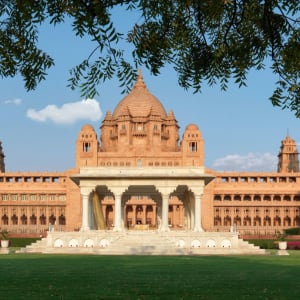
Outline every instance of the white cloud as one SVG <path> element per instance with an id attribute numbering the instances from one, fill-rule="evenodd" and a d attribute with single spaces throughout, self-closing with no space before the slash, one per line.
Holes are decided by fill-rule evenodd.
<path id="1" fill-rule="evenodd" d="M 84 120 L 97 121 L 101 118 L 102 112 L 99 103 L 94 99 L 85 99 L 78 102 L 74 102 L 63 104 L 60 108 L 55 105 L 49 105 L 44 108 L 40 110 L 30 109 L 27 110 L 27 117 L 35 121 L 42 122 L 51 121 L 58 124 L 71 124 L 76 122 L 80 120 Z"/>
<path id="2" fill-rule="evenodd" d="M 218 171 L 258 171 L 256 172 L 263 171 L 268 172 L 272 171 L 276 171 L 277 167 L 277 162 L 278 160 L 276 155 L 269 153 L 249 153 L 245 156 L 236 154 L 228 155 L 222 158 L 216 159 L 213 163 L 213 168 Z"/>
<path id="3" fill-rule="evenodd" d="M 18 98 L 10 100 L 6 100 L 2 101 L 3 104 L 7 104 L 20 105 L 22 102 L 22 100 Z"/>

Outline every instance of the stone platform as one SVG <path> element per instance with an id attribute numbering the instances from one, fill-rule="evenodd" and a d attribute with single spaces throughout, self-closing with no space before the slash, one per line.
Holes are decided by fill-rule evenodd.
<path id="1" fill-rule="evenodd" d="M 62 253 L 79 254 L 112 255 L 247 255 L 262 255 L 267 254 L 265 250 L 251 244 L 239 238 L 237 232 L 193 232 L 179 231 L 161 232 L 149 230 L 144 231 L 140 230 L 132 230 L 120 232 L 101 230 L 90 230 L 92 231 L 72 232 L 50 232 L 47 237 L 25 248 L 20 249 L 17 253 L 49 253 L 58 254 Z"/>

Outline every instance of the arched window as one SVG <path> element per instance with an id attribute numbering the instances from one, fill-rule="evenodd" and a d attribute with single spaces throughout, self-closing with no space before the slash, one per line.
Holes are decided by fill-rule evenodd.
<path id="1" fill-rule="evenodd" d="M 46 225 L 46 218 L 44 214 L 40 216 L 40 224 L 42 225 Z"/>
<path id="2" fill-rule="evenodd" d="M 52 225 L 54 225 L 56 220 L 56 217 L 52 214 L 49 218 L 49 223 Z"/>
<path id="3" fill-rule="evenodd" d="M 4 225 L 8 225 L 9 221 L 9 219 L 7 215 L 5 214 L 4 214 L 1 219 L 2 219 L 3 226 Z"/>
<path id="4" fill-rule="evenodd" d="M 253 225 L 256 226 L 261 226 L 261 218 L 258 216 L 256 216 L 253 221 Z"/>
<path id="5" fill-rule="evenodd" d="M 231 217 L 227 215 L 224 219 L 224 226 L 231 226 Z"/>
<path id="6" fill-rule="evenodd" d="M 27 225 L 27 217 L 24 213 L 21 218 L 21 224 L 23 225 Z"/>
<path id="7" fill-rule="evenodd" d="M 33 214 L 32 216 L 31 214 L 30 221 L 30 225 L 36 225 L 37 223 L 37 217 Z"/>
<path id="8" fill-rule="evenodd" d="M 64 215 L 60 215 L 59 218 L 59 225 L 66 225 L 66 219 Z"/>
<path id="9" fill-rule="evenodd" d="M 18 218 L 15 214 L 11 217 L 12 223 L 13 225 L 17 225 L 18 223 Z"/>
<path id="10" fill-rule="evenodd" d="M 264 226 L 271 226 L 271 218 L 268 216 L 267 215 L 264 219 Z"/>

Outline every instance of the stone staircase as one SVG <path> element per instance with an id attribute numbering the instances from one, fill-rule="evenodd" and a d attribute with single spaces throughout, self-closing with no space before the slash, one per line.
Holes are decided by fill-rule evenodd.
<path id="1" fill-rule="evenodd" d="M 47 247 L 47 236 L 46 238 L 42 238 L 42 239 L 35 242 L 31 244 L 26 246 L 27 247 L 21 248 L 22 249 L 16 251 L 16 253 L 43 253 L 44 251 Z"/>
<path id="2" fill-rule="evenodd" d="M 121 236 L 107 247 L 99 250 L 99 254 L 118 255 L 187 255 L 187 250 L 183 248 L 176 247 L 175 243 L 167 236 L 161 235 L 154 231 L 128 231 L 127 233 Z"/>
<path id="3" fill-rule="evenodd" d="M 148 230 L 132 230 L 120 232 L 91 230 L 87 232 L 50 232 L 47 237 L 17 251 L 17 253 L 35 253 L 72 254 L 120 255 L 263 255 L 267 254 L 266 250 L 253 245 L 243 240 L 238 238 L 238 233 L 218 232 L 190 232 L 180 231 L 160 232 Z"/>

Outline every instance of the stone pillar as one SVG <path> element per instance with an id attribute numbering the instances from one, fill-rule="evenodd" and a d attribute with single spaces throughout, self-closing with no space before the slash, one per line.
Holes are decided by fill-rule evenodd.
<path id="1" fill-rule="evenodd" d="M 201 217 L 202 213 L 201 211 L 202 207 L 201 202 L 201 195 L 197 194 L 195 196 L 195 206 L 194 223 L 194 229 L 192 230 L 199 232 L 203 232 Z"/>
<path id="2" fill-rule="evenodd" d="M 132 218 L 132 222 L 133 228 L 136 224 L 136 205 L 132 205 L 132 212 L 133 216 Z"/>
<path id="3" fill-rule="evenodd" d="M 162 194 L 162 217 L 160 231 L 164 231 L 162 232 L 168 231 L 170 230 L 168 224 L 168 210 L 169 198 L 169 194 Z"/>
<path id="4" fill-rule="evenodd" d="M 114 209 L 115 207 L 114 216 L 114 231 L 122 231 L 121 211 L 121 194 L 115 194 L 115 204 Z"/>
<path id="5" fill-rule="evenodd" d="M 157 209 L 156 205 L 153 205 L 152 208 L 152 213 L 153 211 L 152 218 L 152 226 L 157 226 L 156 221 L 157 216 L 156 215 L 156 209 Z"/>
<path id="6" fill-rule="evenodd" d="M 143 225 L 146 225 L 146 220 L 147 206 L 145 205 L 142 206 L 143 210 L 143 223 L 142 221 Z"/>
<path id="7" fill-rule="evenodd" d="M 86 231 L 90 230 L 89 221 L 89 197 L 90 193 L 86 192 L 82 192 L 82 218 L 81 231 Z"/>

